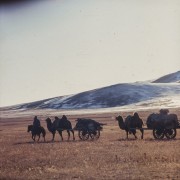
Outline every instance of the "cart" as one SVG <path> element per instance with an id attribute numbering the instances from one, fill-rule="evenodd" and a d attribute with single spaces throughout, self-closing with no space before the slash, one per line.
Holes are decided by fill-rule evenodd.
<path id="1" fill-rule="evenodd" d="M 174 139 L 176 137 L 177 133 L 177 129 L 180 129 L 180 123 L 178 119 L 176 114 L 156 114 L 152 113 L 147 119 L 147 121 L 146 123 L 148 128 L 147 129 L 153 130 L 153 135 L 155 139 L 163 139 L 165 136 L 168 139 Z M 159 110 L 162 111 L 164 110 Z"/>
<path id="2" fill-rule="evenodd" d="M 107 124 L 100 123 L 94 120 L 90 119 L 79 119 L 75 120 L 77 121 L 76 125 L 73 129 L 78 131 L 78 135 L 80 139 L 84 141 L 89 139 L 90 137 L 92 140 L 96 140 L 99 139 L 100 135 L 100 130 L 101 132 L 103 128 L 104 127 L 102 126 Z"/>
<path id="3" fill-rule="evenodd" d="M 153 135 L 155 139 L 163 139 L 165 137 L 168 139 L 174 139 L 176 137 L 177 133 L 177 129 L 180 129 L 180 127 L 174 128 L 166 128 L 161 127 L 153 129 Z"/>
<path id="4" fill-rule="evenodd" d="M 177 123 L 179 123 L 177 127 L 166 127 L 158 126 L 155 128 L 142 128 L 140 129 L 147 130 L 151 130 L 155 139 L 159 139 L 159 140 L 164 138 L 165 137 L 168 139 L 174 139 L 176 137 L 177 133 L 177 129 L 180 129 L 180 122 Z"/>

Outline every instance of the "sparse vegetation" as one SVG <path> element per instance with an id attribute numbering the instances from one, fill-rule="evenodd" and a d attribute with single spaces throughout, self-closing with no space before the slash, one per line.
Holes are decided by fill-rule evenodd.
<path id="1" fill-rule="evenodd" d="M 134 140 L 133 134 L 129 136 L 130 140 L 126 140 L 126 135 L 125 131 L 119 129 L 117 122 L 112 117 L 118 116 L 118 113 L 111 113 L 107 114 L 103 114 L 68 116 L 74 126 L 76 117 L 91 117 L 100 122 L 107 123 L 108 125 L 104 127 L 100 137 L 97 141 L 80 141 L 76 132 L 75 131 L 76 141 L 67 141 L 67 134 L 65 131 L 63 134 L 65 141 L 61 143 L 59 135 L 55 137 L 55 142 L 51 142 L 51 134 L 46 130 L 47 134 L 46 138 L 47 142 L 44 143 L 42 137 L 39 143 L 34 143 L 31 138 L 31 135 L 27 133 L 27 125 L 32 122 L 32 118 L 20 119 L 1 119 L 0 144 L 0 179 L 180 179 L 180 153 L 179 149 L 180 145 L 180 130 L 177 131 L 177 135 L 175 140 L 166 140 L 166 139 L 159 141 L 154 139 L 151 131 L 145 131 L 144 138 L 142 141 L 140 138 L 140 133 L 137 131 L 138 140 Z M 145 121 L 150 111 L 138 112 L 141 118 Z M 180 109 L 170 110 L 180 118 Z M 46 129 L 45 117 L 42 117 L 41 123 Z M 120 115 L 125 116 L 130 113 L 125 112 Z"/>

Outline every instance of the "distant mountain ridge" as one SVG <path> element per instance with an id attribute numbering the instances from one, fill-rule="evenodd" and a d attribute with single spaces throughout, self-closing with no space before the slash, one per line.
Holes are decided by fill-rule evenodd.
<path id="1" fill-rule="evenodd" d="M 157 79 L 158 80 L 153 81 L 152 83 L 174 83 L 175 82 L 180 83 L 180 71 L 177 72 L 169 74 Z"/>
<path id="2" fill-rule="evenodd" d="M 170 83 L 172 82 L 176 82 L 180 81 L 180 70 L 178 72 L 166 75 L 150 83 L 145 82 L 129 83 L 118 84 L 101 88 L 88 91 L 72 95 L 56 97 L 30 103 L 26 103 L 10 107 L 8 107 L 15 110 L 22 109 L 26 110 L 27 109 L 92 109 L 101 108 L 118 107 L 146 101 L 158 98 L 162 98 L 170 96 L 180 96 L 180 87 L 179 83 Z"/>

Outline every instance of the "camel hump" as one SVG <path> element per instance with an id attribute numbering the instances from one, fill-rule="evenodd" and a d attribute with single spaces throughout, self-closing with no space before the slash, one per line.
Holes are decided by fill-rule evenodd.
<path id="1" fill-rule="evenodd" d="M 138 113 L 136 111 L 133 115 L 134 118 L 140 118 Z"/>
<path id="2" fill-rule="evenodd" d="M 64 114 L 61 119 L 62 120 L 67 120 L 67 118 Z"/>
<path id="3" fill-rule="evenodd" d="M 125 123 L 131 121 L 132 121 L 132 117 L 133 116 L 129 115 L 125 118 Z"/>

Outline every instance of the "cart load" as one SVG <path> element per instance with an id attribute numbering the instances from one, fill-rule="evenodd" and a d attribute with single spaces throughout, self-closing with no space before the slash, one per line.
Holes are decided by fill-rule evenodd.
<path id="1" fill-rule="evenodd" d="M 176 129 L 179 128 L 179 122 L 176 114 L 169 114 L 168 115 L 169 111 L 168 109 L 162 109 L 161 108 L 160 113 L 153 113 L 148 116 L 146 124 L 148 129 L 153 129 L 153 134 L 156 139 L 161 139 L 165 136 L 170 139 L 175 138 L 176 134 Z"/>
<path id="2" fill-rule="evenodd" d="M 75 124 L 74 130 L 77 130 L 78 132 L 79 137 L 81 140 L 85 140 L 89 139 L 89 137 L 92 139 L 98 139 L 100 136 L 100 132 L 103 128 L 103 124 L 104 126 L 105 124 L 97 122 L 97 121 L 90 119 L 79 118 L 75 121 L 77 121 L 76 126 Z"/>

